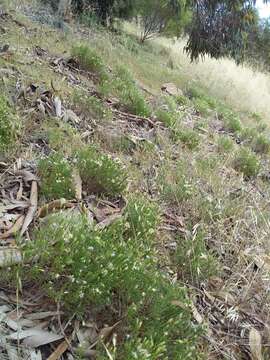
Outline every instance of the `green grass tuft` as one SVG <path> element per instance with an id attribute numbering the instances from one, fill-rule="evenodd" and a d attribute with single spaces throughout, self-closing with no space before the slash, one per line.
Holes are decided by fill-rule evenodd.
<path id="1" fill-rule="evenodd" d="M 218 151 L 221 153 L 228 153 L 232 151 L 234 147 L 234 141 L 231 139 L 232 138 L 226 135 L 223 135 L 218 138 L 218 144 L 217 142 L 218 147 Z"/>
<path id="2" fill-rule="evenodd" d="M 12 119 L 12 115 L 11 110 L 5 97 L 1 95 L 0 98 L 0 151 L 3 152 L 9 149 L 13 143 L 15 139 L 15 131 L 13 123 L 14 123 L 14 119 Z"/>
<path id="3" fill-rule="evenodd" d="M 58 199 L 63 198 L 70 199 L 74 198 L 75 193 L 72 181 L 72 170 L 71 166 L 67 160 L 59 153 L 55 153 L 46 158 L 40 160 L 38 166 L 38 172 L 40 179 L 40 184 L 41 194 L 48 200 Z"/>
<path id="4" fill-rule="evenodd" d="M 185 282 L 190 283 L 194 285 L 199 285 L 200 282 L 209 279 L 209 277 L 217 274 L 218 265 L 217 261 L 212 254 L 208 251 L 206 246 L 205 237 L 202 231 L 199 231 L 194 234 L 190 234 L 178 240 L 178 244 L 176 252 L 173 256 L 173 263 L 176 265 L 179 277 Z"/>
<path id="5" fill-rule="evenodd" d="M 111 93 L 115 96 L 119 98 L 121 104 L 124 106 L 125 110 L 136 115 L 148 117 L 152 114 L 150 108 L 146 102 L 144 97 L 142 93 L 138 88 L 131 74 L 127 68 L 123 66 L 118 66 L 113 74 L 111 79 L 104 81 L 100 88 L 101 92 L 105 94 L 109 94 Z"/>
<path id="6" fill-rule="evenodd" d="M 200 137 L 197 132 L 192 129 L 187 129 L 189 128 L 184 129 L 184 128 L 180 130 L 176 130 L 174 133 L 174 139 L 176 140 L 180 140 L 187 148 L 191 150 L 195 150 L 199 145 L 200 141 Z"/>
<path id="7" fill-rule="evenodd" d="M 71 54 L 76 60 L 80 65 L 82 68 L 88 71 L 97 73 L 99 75 L 103 75 L 107 72 L 106 71 L 104 63 L 102 59 L 94 49 L 92 49 L 86 45 L 81 44 L 83 45 L 77 45 L 72 48 Z"/>
<path id="8" fill-rule="evenodd" d="M 260 162 L 256 155 L 250 150 L 247 148 L 241 148 L 239 152 L 240 153 L 237 153 L 233 163 L 235 170 L 236 170 L 243 173 L 245 177 L 249 178 L 257 176 L 260 170 Z"/>
<path id="9" fill-rule="evenodd" d="M 252 144 L 252 148 L 255 153 L 268 154 L 270 151 L 270 141 L 269 136 L 267 136 L 263 134 L 259 134 L 254 140 Z"/>
<path id="10" fill-rule="evenodd" d="M 119 195 L 126 189 L 127 183 L 127 176 L 126 172 L 121 164 L 107 155 L 100 153 L 94 146 L 88 146 L 90 147 L 85 147 L 78 151 L 75 157 L 75 162 L 77 166 L 81 176 L 83 183 L 84 189 L 89 193 L 94 193 L 105 194 L 114 196 Z"/>

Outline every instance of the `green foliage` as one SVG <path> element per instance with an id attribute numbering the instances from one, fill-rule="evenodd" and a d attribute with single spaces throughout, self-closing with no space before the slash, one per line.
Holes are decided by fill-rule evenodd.
<path id="1" fill-rule="evenodd" d="M 76 166 L 78 167 L 83 183 L 84 188 L 90 193 L 95 193 L 106 194 L 115 196 L 121 194 L 125 189 L 127 185 L 127 176 L 126 172 L 118 161 L 114 160 L 110 157 L 108 155 L 102 154 L 95 148 L 91 146 L 80 149 L 77 153 L 75 158 Z"/>
<path id="2" fill-rule="evenodd" d="M 234 143 L 232 139 L 228 136 L 224 135 L 225 136 L 220 136 L 218 139 L 218 151 L 222 153 L 228 153 L 232 151 L 234 147 Z"/>
<path id="3" fill-rule="evenodd" d="M 7 102 L 7 100 L 4 96 L 0 96 L 0 152 L 2 152 L 8 150 L 14 141 L 15 137 L 15 132 L 13 124 L 14 120 L 13 118 L 12 120 L 12 115 L 11 110 Z"/>
<path id="4" fill-rule="evenodd" d="M 223 119 L 224 123 L 225 129 L 230 132 L 237 133 L 241 131 L 242 127 L 241 121 L 240 120 L 238 116 L 232 112 L 228 112 L 230 113 L 223 114 L 225 115 Z"/>
<path id="5" fill-rule="evenodd" d="M 174 129 L 177 123 L 181 118 L 181 113 L 178 108 L 178 105 L 174 97 L 167 95 L 166 96 L 162 96 L 158 101 L 159 101 L 159 105 L 157 110 L 155 114 L 158 120 L 164 123 L 164 125 L 168 127 L 169 128 Z"/>
<path id="6" fill-rule="evenodd" d="M 129 227 L 127 230 L 126 234 L 129 238 L 139 239 L 147 239 L 147 241 L 153 242 L 155 235 L 155 230 L 159 221 L 158 210 L 157 206 L 148 202 L 142 196 L 138 195 L 139 196 L 134 196 L 129 199 L 126 209 L 126 216 Z M 145 242 L 142 246 L 146 246 Z"/>
<path id="7" fill-rule="evenodd" d="M 208 55 L 215 58 L 227 57 L 231 57 L 239 62 L 243 59 L 245 46 L 247 42 L 247 31 L 251 28 L 256 21 L 255 5 L 257 1 L 249 0 L 237 0 L 233 1 L 229 0 L 203 0 L 201 1 L 190 1 L 189 3 L 193 9 L 193 16 L 192 21 L 188 29 L 189 37 L 186 50 L 190 56 L 192 61 L 204 56 Z"/>
<path id="8" fill-rule="evenodd" d="M 156 113 L 157 119 L 163 123 L 163 124 L 169 128 L 174 128 L 177 121 L 177 117 L 175 113 L 167 110 L 159 109 Z"/>
<path id="9" fill-rule="evenodd" d="M 105 76 L 106 73 L 105 66 L 102 59 L 97 53 L 94 49 L 92 49 L 86 45 L 80 44 L 82 45 L 77 45 L 73 47 L 71 53 L 72 55 L 80 65 L 82 68 L 88 71 L 94 72 L 101 76 Z"/>
<path id="10" fill-rule="evenodd" d="M 85 92 L 76 90 L 74 92 L 72 100 L 74 104 L 78 110 L 84 113 L 87 117 L 92 118 L 96 120 L 111 119 L 112 117 L 112 111 L 104 105 L 103 101 L 94 96 L 90 96 L 86 93 Z"/>
<path id="11" fill-rule="evenodd" d="M 127 68 L 123 66 L 118 66 L 111 79 L 103 82 L 100 89 L 105 95 L 111 93 L 118 97 L 121 103 L 126 109 L 126 111 L 130 112 L 136 115 L 148 117 L 151 113 L 151 111 L 145 100 L 143 95 L 136 85 L 136 84 L 131 74 Z"/>
<path id="12" fill-rule="evenodd" d="M 164 274 L 157 270 L 157 263 L 153 253 L 154 249 L 152 245 L 157 228 L 158 220 L 158 213 L 155 207 L 140 197 L 137 203 L 133 197 L 128 204 L 125 217 L 104 229 L 99 230 L 89 224 L 88 220 L 80 215 L 69 213 L 48 216 L 43 224 L 33 234 L 34 241 L 25 245 L 24 256 L 27 262 L 32 261 L 24 273 L 25 279 L 34 281 L 38 280 L 47 292 L 49 296 L 77 314 L 83 314 L 86 308 L 90 305 L 92 314 L 100 313 L 113 307 L 115 303 L 120 304 L 124 319 L 120 325 L 127 336 L 123 338 L 108 350 L 118 359 L 151 359 L 156 360 L 160 356 L 164 359 L 199 359 L 196 349 L 196 344 L 198 337 L 202 332 L 201 327 L 193 325 L 191 319 L 192 315 L 185 289 L 176 284 L 171 284 Z M 103 347 L 98 348 L 97 359 L 106 359 L 106 353 Z M 181 307 L 177 306 L 177 302 L 181 303 Z"/>
<path id="13" fill-rule="evenodd" d="M 253 148 L 254 152 L 264 154 L 268 154 L 270 150 L 270 142 L 269 137 L 263 134 L 259 134 L 254 140 L 252 146 L 252 150 Z"/>
<path id="14" fill-rule="evenodd" d="M 209 107 L 209 103 L 204 99 L 198 98 L 193 101 L 196 111 L 203 116 L 207 116 L 211 113 L 211 109 Z"/>
<path id="15" fill-rule="evenodd" d="M 188 173 L 188 166 L 187 162 L 183 161 L 179 161 L 175 168 L 171 169 L 166 166 L 162 169 L 158 181 L 159 185 L 159 189 L 162 199 L 169 203 L 178 204 L 191 198 L 196 192 L 196 187 L 194 183 L 191 179 Z"/>
<path id="16" fill-rule="evenodd" d="M 239 136 L 241 140 L 246 142 L 247 143 L 251 143 L 257 136 L 257 130 L 255 128 L 249 127 L 245 127 L 240 131 Z"/>
<path id="17" fill-rule="evenodd" d="M 60 153 L 60 152 L 64 155 L 71 156 L 74 150 L 81 146 L 82 146 L 82 141 L 80 136 L 71 125 L 67 124 L 60 120 L 53 118 L 44 121 L 42 125 L 42 130 L 41 134 L 46 135 L 50 148 Z"/>
<path id="18" fill-rule="evenodd" d="M 191 150 L 195 150 L 199 145 L 200 141 L 200 138 L 197 132 L 192 129 L 185 128 L 184 130 L 184 128 L 180 130 L 176 130 L 174 133 L 174 136 L 175 140 L 180 140 L 187 148 Z"/>
<path id="19" fill-rule="evenodd" d="M 251 177 L 255 177 L 258 173 L 260 169 L 260 162 L 256 155 L 251 151 L 247 148 L 241 148 L 241 149 L 238 154 L 237 152 L 235 159 L 234 160 L 234 168 L 238 171 L 242 172 L 243 173 L 245 177 L 249 178 Z"/>
<path id="20" fill-rule="evenodd" d="M 38 166 L 38 173 L 41 180 L 40 186 L 41 192 L 47 200 L 58 199 L 63 198 L 70 199 L 74 198 L 74 189 L 72 181 L 72 169 L 68 161 L 59 153 L 55 153 L 46 158 L 40 160 Z"/>
<path id="21" fill-rule="evenodd" d="M 200 230 L 179 239 L 177 248 L 176 252 L 173 256 L 173 262 L 177 268 L 178 276 L 185 282 L 189 282 L 197 286 L 201 281 L 206 281 L 209 277 L 217 274 L 218 265 L 217 261 L 207 248 L 205 240 L 205 234 Z"/>

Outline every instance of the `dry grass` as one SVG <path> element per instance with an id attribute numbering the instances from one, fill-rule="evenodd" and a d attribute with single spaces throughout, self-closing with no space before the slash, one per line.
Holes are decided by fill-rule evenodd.
<path id="1" fill-rule="evenodd" d="M 174 62 L 179 65 L 181 74 L 187 82 L 191 81 L 196 82 L 206 88 L 208 94 L 218 98 L 234 107 L 236 110 L 251 112 L 258 112 L 267 118 L 269 113 L 270 93 L 270 78 L 268 74 L 256 71 L 245 65 L 237 66 L 232 60 L 226 59 L 217 60 L 206 57 L 204 61 L 200 61 L 197 63 L 190 63 L 189 59 L 185 54 L 183 50 L 185 45 L 185 41 L 178 41 L 174 43 L 166 39 L 157 39 L 158 43 L 168 47 L 171 51 Z"/>

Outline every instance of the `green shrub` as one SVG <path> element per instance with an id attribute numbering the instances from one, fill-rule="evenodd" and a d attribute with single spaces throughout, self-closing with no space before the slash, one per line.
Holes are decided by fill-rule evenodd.
<path id="1" fill-rule="evenodd" d="M 194 234 L 191 234 L 179 239 L 177 249 L 173 257 L 173 262 L 177 268 L 178 274 L 182 281 L 191 283 L 198 286 L 200 282 L 208 279 L 209 277 L 217 274 L 217 260 L 213 256 L 207 249 L 205 241 L 205 237 L 202 231 L 199 231 Z"/>
<path id="2" fill-rule="evenodd" d="M 246 142 L 247 143 L 251 143 L 257 136 L 257 130 L 254 128 L 249 127 L 245 127 L 240 131 L 239 136 L 241 140 Z"/>
<path id="3" fill-rule="evenodd" d="M 97 53 L 95 50 L 90 48 L 86 45 L 77 45 L 72 48 L 71 54 L 73 56 L 83 69 L 88 70 L 86 71 L 94 72 L 100 75 L 105 75 L 105 66 L 102 59 Z"/>
<path id="4" fill-rule="evenodd" d="M 156 112 L 157 119 L 163 123 L 163 124 L 169 128 L 174 128 L 177 121 L 177 119 L 176 114 L 165 110 L 164 110 L 161 109 Z"/>
<path id="5" fill-rule="evenodd" d="M 73 199 L 75 194 L 72 179 L 72 169 L 68 161 L 60 154 L 56 153 L 46 158 L 40 160 L 38 166 L 38 172 L 40 179 L 40 186 L 41 192 L 47 200 L 64 198 L 69 199 Z"/>
<path id="6" fill-rule="evenodd" d="M 14 141 L 15 137 L 15 133 L 14 128 L 12 121 L 12 117 L 11 110 L 9 106 L 5 97 L 0 95 L 0 152 L 2 152 L 8 150 Z"/>
<path id="7" fill-rule="evenodd" d="M 177 130 L 174 132 L 174 136 L 175 140 L 180 140 L 188 149 L 193 150 L 197 148 L 200 142 L 200 138 L 197 132 L 192 129 L 191 129 L 185 128 L 187 129 Z"/>
<path id="8" fill-rule="evenodd" d="M 265 123 L 261 123 L 259 124 L 258 124 L 256 128 L 257 130 L 257 132 L 261 133 L 265 131 L 266 129 L 267 131 L 268 125 Z"/>
<path id="9" fill-rule="evenodd" d="M 69 124 L 54 118 L 43 121 L 43 127 L 42 132 L 47 138 L 50 148 L 58 152 L 68 156 L 72 155 L 74 150 L 81 146 L 82 146 L 82 141 L 79 133 Z"/>
<path id="10" fill-rule="evenodd" d="M 130 198 L 127 205 L 126 210 L 126 214 L 127 222 L 130 227 L 127 231 L 128 238 L 140 239 L 147 239 L 151 244 L 154 239 L 155 235 L 155 231 L 159 220 L 159 214 L 157 206 L 154 204 L 149 203 L 146 199 L 139 195 L 137 195 Z M 146 246 L 145 242 L 142 246 Z"/>
<path id="11" fill-rule="evenodd" d="M 34 241 L 27 244 L 24 252 L 27 263 L 34 258 L 23 274 L 27 281 L 38 281 L 45 289 L 49 296 L 74 313 L 83 314 L 86 308 L 90 306 L 92 315 L 100 314 L 104 311 L 108 312 L 111 307 L 120 306 L 123 319 L 120 325 L 127 336 L 119 338 L 119 342 L 111 350 L 117 359 L 150 359 L 154 360 L 158 358 L 167 359 L 199 359 L 196 349 L 198 337 L 202 332 L 201 327 L 193 324 L 186 290 L 177 284 L 173 285 L 166 276 L 158 270 L 157 264 L 154 256 L 150 256 L 149 247 L 152 241 L 148 240 L 148 234 L 152 239 L 156 229 L 156 224 L 155 210 L 141 199 L 138 204 L 133 199 L 129 204 L 126 219 L 120 220 L 101 231 L 89 224 L 88 220 L 80 215 L 68 217 L 64 214 L 49 216 L 44 224 L 39 227 L 34 234 Z M 132 228 L 131 220 L 139 230 L 141 226 L 138 220 L 146 210 L 148 221 L 144 222 L 143 231 L 140 236 L 130 237 L 126 230 Z M 103 347 L 99 347 L 97 355 L 99 359 L 106 359 Z"/>
<path id="12" fill-rule="evenodd" d="M 178 204 L 191 198 L 196 192 L 196 188 L 189 175 L 188 174 L 188 164 L 183 161 L 179 161 L 175 168 L 169 169 L 166 165 L 162 170 L 158 180 L 160 193 L 162 199 L 166 201 L 166 202 Z"/>
<path id="13" fill-rule="evenodd" d="M 228 136 L 224 135 L 225 136 L 220 136 L 218 139 L 218 151 L 222 153 L 227 153 L 232 151 L 234 147 L 234 143 L 232 139 Z"/>
<path id="14" fill-rule="evenodd" d="M 206 100 L 202 98 L 198 98 L 193 101 L 196 111 L 203 116 L 207 116 L 211 113 L 211 109 L 209 108 L 209 104 Z"/>
<path id="15" fill-rule="evenodd" d="M 189 104 L 189 100 L 186 96 L 182 95 L 180 95 L 175 98 L 177 104 L 181 106 L 184 106 Z"/>
<path id="16" fill-rule="evenodd" d="M 134 80 L 131 74 L 128 69 L 123 66 L 118 66 L 115 71 L 110 80 L 104 81 L 100 88 L 100 90 L 103 94 L 107 94 L 111 93 L 117 97 L 118 97 L 121 103 L 125 108 L 129 112 L 141 116 L 150 116 L 151 111 L 148 105 L 145 100 L 143 95 L 136 85 Z"/>
<path id="17" fill-rule="evenodd" d="M 240 121 L 239 117 L 235 114 L 231 112 L 231 113 L 226 114 L 226 115 L 223 120 L 224 122 L 225 129 L 230 132 L 237 133 L 241 131 L 242 127 L 241 121 Z"/>
<path id="18" fill-rule="evenodd" d="M 72 100 L 77 109 L 89 117 L 95 119 L 95 120 L 110 119 L 112 118 L 112 111 L 104 105 L 103 101 L 94 96 L 90 96 L 86 93 L 81 91 L 75 91 Z"/>
<path id="19" fill-rule="evenodd" d="M 249 178 L 250 177 L 255 177 L 258 173 L 260 169 L 260 164 L 259 160 L 255 154 L 247 148 L 242 148 L 239 153 L 237 153 L 235 158 L 234 161 L 234 166 L 235 170 L 236 170 L 243 173 L 245 177 Z"/>
<path id="20" fill-rule="evenodd" d="M 125 189 L 127 185 L 127 176 L 126 172 L 120 164 L 120 163 L 108 156 L 109 155 L 102 154 L 93 147 L 85 147 L 77 152 L 75 159 L 76 165 L 78 167 L 83 183 L 84 188 L 90 193 L 102 193 L 110 195 L 118 195 L 122 193 Z"/>
<path id="21" fill-rule="evenodd" d="M 252 144 L 252 148 L 256 153 L 267 154 L 270 152 L 270 140 L 268 136 L 261 134 L 254 139 L 254 140 Z"/>

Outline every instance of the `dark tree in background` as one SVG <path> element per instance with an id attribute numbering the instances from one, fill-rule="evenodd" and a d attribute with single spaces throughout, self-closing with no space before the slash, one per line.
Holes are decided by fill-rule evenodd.
<path id="1" fill-rule="evenodd" d="M 260 40 L 266 42 L 269 27 L 265 27 L 265 36 L 256 28 L 260 21 L 255 6 L 257 0 L 72 0 L 73 9 L 78 13 L 90 11 L 95 12 L 100 21 L 104 25 L 112 25 L 114 18 L 127 19 L 133 16 L 139 18 L 144 30 L 142 39 L 150 38 L 154 34 L 167 32 L 171 35 L 179 35 L 182 31 L 188 38 L 186 49 L 192 60 L 208 55 L 215 58 L 225 57 L 226 56 L 235 59 L 238 63 L 242 61 L 247 53 L 246 48 L 252 45 L 252 40 L 259 36 Z M 270 2 L 270 0 L 264 0 L 265 3 Z"/>

